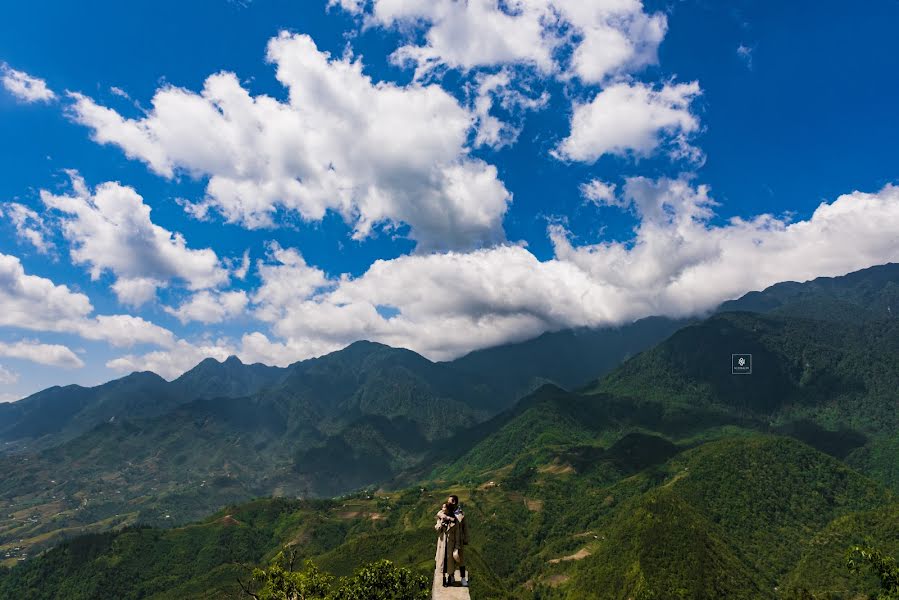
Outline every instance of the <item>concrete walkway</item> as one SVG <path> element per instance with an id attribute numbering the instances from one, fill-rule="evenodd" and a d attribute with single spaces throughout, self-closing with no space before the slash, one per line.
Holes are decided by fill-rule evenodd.
<path id="1" fill-rule="evenodd" d="M 460 585 L 460 575 L 458 570 L 455 575 L 456 582 L 453 587 L 442 587 L 442 580 L 443 576 L 441 572 L 435 570 L 433 581 L 432 594 L 432 600 L 470 600 L 469 589 Z"/>

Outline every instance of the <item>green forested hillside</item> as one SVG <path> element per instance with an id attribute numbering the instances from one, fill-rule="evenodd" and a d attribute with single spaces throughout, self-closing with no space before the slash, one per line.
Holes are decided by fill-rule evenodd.
<path id="1" fill-rule="evenodd" d="M 553 382 L 566 387 L 576 387 L 614 368 L 624 360 L 666 338 L 684 322 L 663 318 L 650 318 L 616 328 L 569 330 L 549 333 L 521 343 L 480 350 L 450 362 L 433 363 L 415 353 L 363 341 L 331 354 L 280 368 L 258 364 L 244 365 L 235 356 L 221 362 L 208 358 L 170 383 L 152 373 L 136 373 L 91 389 L 78 386 L 52 387 L 15 403 L 0 403 L 0 439 L 7 447 L 51 447 L 67 441 L 112 418 L 140 419 L 162 415 L 182 404 L 198 399 L 241 398 L 262 394 L 326 404 L 329 409 L 353 413 L 412 417 L 409 413 L 421 410 L 416 395 L 424 387 L 431 396 L 463 402 L 463 409 L 473 409 L 476 415 L 491 415 L 514 404 L 516 400 L 544 382 Z"/>
<path id="2" fill-rule="evenodd" d="M 564 366 L 526 367 L 526 379 L 503 375 L 523 349 L 515 346 L 496 350 L 495 386 L 487 376 L 490 352 L 463 359 L 465 370 L 376 344 L 363 343 L 284 371 L 228 375 L 202 389 L 228 393 L 264 386 L 248 396 L 191 399 L 177 403 L 167 414 L 109 419 L 40 454 L 16 453 L 1 456 L 0 500 L 11 515 L 0 527 L 13 565 L 17 538 L 37 549 L 78 533 L 146 523 L 168 526 L 203 517 L 211 506 L 232 505 L 201 522 L 173 528 L 136 527 L 72 540 L 0 574 L 0 597 L 28 597 L 217 598 L 238 595 L 237 577 L 288 548 L 337 576 L 384 557 L 426 574 L 433 563 L 433 515 L 449 492 L 461 496 L 472 525 L 472 544 L 468 552 L 474 598 L 819 598 L 856 600 L 878 589 L 875 578 L 848 572 L 844 555 L 850 545 L 869 541 L 889 554 L 899 551 L 896 524 L 899 483 L 899 321 L 890 315 L 896 266 L 890 265 L 846 278 L 776 286 L 684 327 L 578 392 L 544 384 L 505 411 L 509 389 L 529 389 L 547 373 L 575 373 Z M 369 491 L 325 501 L 271 499 L 239 504 L 255 496 L 336 495 L 356 487 Z M 742 377 L 730 374 L 732 353 L 752 353 L 754 373 Z M 565 334 L 537 343 L 547 362 Z"/>
<path id="3" fill-rule="evenodd" d="M 521 367 L 514 385 L 506 381 L 511 363 L 505 347 L 452 363 L 434 363 L 410 351 L 368 342 L 357 342 L 344 350 L 282 368 L 243 364 L 233 357 L 221 363 L 210 358 L 171 383 L 149 373 L 138 373 L 96 388 L 55 388 L 10 405 L 0 405 L 0 436 L 7 436 L 6 452 L 0 453 L 0 501 L 5 506 L 0 519 L 0 552 L 19 547 L 17 557 L 79 532 L 99 531 L 135 523 L 181 523 L 200 518 L 226 503 L 271 495 L 330 496 L 391 479 L 400 472 L 409 472 L 457 434 L 462 435 L 514 402 L 516 389 L 554 376 L 586 378 L 585 373 L 601 372 L 667 334 L 674 322 L 659 318 L 617 330 L 580 331 L 573 335 L 582 342 L 563 370 L 538 359 Z M 545 356 L 545 338 L 534 342 L 536 355 Z M 527 351 L 526 343 L 516 346 L 512 353 Z M 549 334 L 564 339 L 567 333 Z"/>
<path id="4" fill-rule="evenodd" d="M 667 452 L 630 469 L 616 461 L 629 453 L 610 449 L 607 467 L 561 468 L 556 456 L 522 476 L 497 471 L 483 484 L 382 492 L 330 501 L 263 500 L 228 508 L 202 522 L 175 529 L 140 528 L 76 539 L 23 564 L 0 578 L 0 597 L 134 598 L 237 597 L 236 577 L 247 574 L 246 565 L 264 564 L 285 547 L 294 548 L 299 559 L 311 558 L 324 570 L 342 576 L 367 563 L 384 557 L 427 574 L 433 563 L 433 515 L 448 492 L 460 494 L 473 532 L 469 555 L 473 597 L 647 598 L 692 597 L 775 598 L 774 586 L 813 581 L 842 560 L 841 542 L 826 548 L 815 541 L 846 522 L 869 524 L 873 509 L 895 503 L 895 497 L 879 485 L 798 441 L 774 436 L 746 436 L 702 444 L 665 460 Z M 852 593 L 872 589 L 873 581 L 845 576 L 842 581 Z M 837 553 L 823 561 L 809 560 L 824 552 Z M 891 535 L 880 525 L 881 538 Z"/>
<path id="5" fill-rule="evenodd" d="M 356 343 L 341 352 L 293 366 L 252 396 L 205 398 L 179 403 L 162 416 L 114 415 L 75 438 L 36 453 L 25 452 L 0 454 L 0 500 L 4 501 L 6 519 L 0 521 L 0 547 L 45 546 L 57 535 L 135 523 L 181 523 L 200 518 L 224 504 L 269 495 L 329 496 L 388 479 L 396 472 L 414 466 L 426 452 L 427 444 L 486 418 L 489 389 L 410 352 L 370 343 Z M 223 364 L 204 362 L 197 371 L 243 371 L 236 359 Z M 245 389 L 266 379 L 260 375 L 232 388 Z M 181 386 L 196 373 L 189 373 L 172 384 Z M 440 410 L 450 410 L 449 417 L 438 417 Z"/>
<path id="6" fill-rule="evenodd" d="M 857 468 L 893 486 L 899 486 L 899 446 L 895 443 L 899 424 L 899 318 L 857 323 L 840 323 L 748 313 L 723 313 L 697 324 L 686 327 L 656 347 L 634 358 L 599 382 L 592 391 L 661 403 L 671 410 L 701 406 L 766 423 L 770 430 L 789 434 L 842 458 Z M 731 353 L 752 353 L 753 375 L 733 376 L 730 372 Z"/>
<path id="7" fill-rule="evenodd" d="M 672 319 L 661 317 L 649 317 L 620 327 L 593 329 L 583 328 L 546 333 L 532 340 L 474 351 L 450 363 L 458 370 L 477 375 L 489 381 L 506 396 L 517 399 L 526 395 L 544 383 L 552 383 L 567 389 L 577 389 L 618 366 L 626 359 L 660 342 L 690 321 L 685 319 Z"/>
<path id="8" fill-rule="evenodd" d="M 837 277 L 823 277 L 807 282 L 781 282 L 761 291 L 751 292 L 738 299 L 723 303 L 718 310 L 769 313 L 815 320 L 858 323 L 896 318 L 899 307 L 899 263 L 890 263 L 883 265 L 875 266 Z"/>

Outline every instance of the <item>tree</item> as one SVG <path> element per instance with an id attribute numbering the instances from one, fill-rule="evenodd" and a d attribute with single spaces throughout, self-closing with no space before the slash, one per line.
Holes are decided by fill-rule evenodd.
<path id="1" fill-rule="evenodd" d="M 331 600 L 428 600 L 430 593 L 427 577 L 414 574 L 410 569 L 395 566 L 390 560 L 381 560 L 358 569 L 352 578 L 344 578 L 335 592 L 328 598 Z"/>
<path id="2" fill-rule="evenodd" d="M 293 571 L 297 552 L 291 547 L 286 554 L 282 551 L 273 560 L 267 569 L 253 569 L 251 586 L 257 591 L 251 591 L 250 586 L 246 585 L 238 578 L 238 582 L 245 594 L 257 600 L 325 600 L 330 593 L 334 578 L 329 574 L 320 572 L 316 566 L 310 561 L 306 561 L 304 571 Z"/>
<path id="3" fill-rule="evenodd" d="M 306 561 L 304 571 L 293 571 L 295 555 L 292 549 L 286 554 L 280 552 L 266 569 L 257 568 L 253 570 L 251 582 L 247 584 L 237 579 L 244 594 L 256 600 L 426 600 L 430 597 L 427 577 L 415 574 L 408 568 L 398 567 L 388 560 L 383 560 L 361 567 L 350 577 L 341 578 L 336 584 L 333 576 L 322 572 L 310 561 Z"/>
<path id="4" fill-rule="evenodd" d="M 854 573 L 860 572 L 866 563 L 880 579 L 881 591 L 875 600 L 899 600 L 899 568 L 894 558 L 886 556 L 876 549 L 870 546 L 852 546 L 847 553 L 847 565 L 850 571 Z"/>

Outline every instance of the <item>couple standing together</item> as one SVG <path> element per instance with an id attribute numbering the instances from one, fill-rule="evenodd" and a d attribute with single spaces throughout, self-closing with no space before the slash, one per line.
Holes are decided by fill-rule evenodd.
<path id="1" fill-rule="evenodd" d="M 455 585 L 455 569 L 459 569 L 462 586 L 468 587 L 468 580 L 464 563 L 464 548 L 469 542 L 467 522 L 459 502 L 458 496 L 450 495 L 442 508 L 437 514 L 435 528 L 438 532 L 437 549 L 435 558 L 437 571 L 443 573 L 443 587 Z"/>

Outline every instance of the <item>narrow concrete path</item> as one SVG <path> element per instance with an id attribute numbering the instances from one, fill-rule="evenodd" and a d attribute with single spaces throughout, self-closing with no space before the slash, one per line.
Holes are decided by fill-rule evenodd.
<path id="1" fill-rule="evenodd" d="M 432 594 L 432 600 L 470 600 L 469 589 L 459 584 L 460 578 L 459 570 L 455 572 L 456 584 L 452 587 L 442 587 L 442 573 L 435 570 L 433 581 Z"/>

